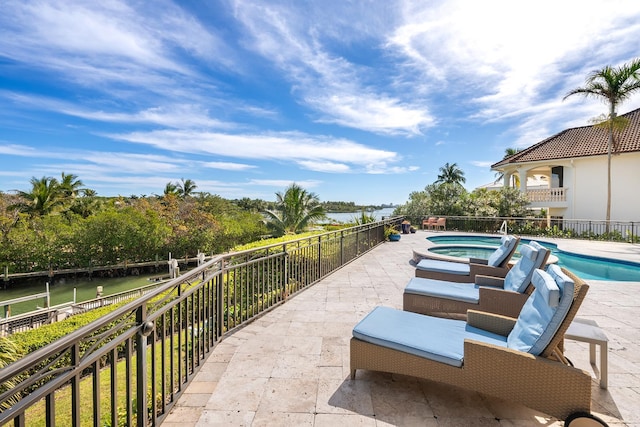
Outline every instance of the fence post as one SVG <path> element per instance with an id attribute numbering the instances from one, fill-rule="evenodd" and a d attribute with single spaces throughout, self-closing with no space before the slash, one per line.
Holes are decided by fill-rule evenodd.
<path id="1" fill-rule="evenodd" d="M 344 265 L 344 231 L 341 230 L 340 233 L 340 264 L 341 266 Z"/>
<path id="2" fill-rule="evenodd" d="M 44 302 L 45 309 L 50 307 L 50 293 L 49 284 L 50 283 L 46 282 L 46 294 Z"/>
<path id="3" fill-rule="evenodd" d="M 147 320 L 146 304 L 141 304 L 136 311 L 136 322 L 140 328 L 136 337 L 136 399 L 137 427 L 146 427 L 148 423 L 147 387 L 147 337 L 154 331 L 154 323 Z M 152 410 L 155 411 L 155 396 L 152 396 Z"/>

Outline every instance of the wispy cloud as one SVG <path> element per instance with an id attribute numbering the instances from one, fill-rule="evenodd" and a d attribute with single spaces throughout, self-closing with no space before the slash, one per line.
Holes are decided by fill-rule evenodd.
<path id="1" fill-rule="evenodd" d="M 376 133 L 416 135 L 423 129 L 433 125 L 434 120 L 425 104 L 415 103 L 408 98 L 388 94 L 392 87 L 384 88 L 385 79 L 390 85 L 392 79 L 378 78 L 375 85 L 370 83 L 373 76 L 383 76 L 380 71 L 367 66 L 363 67 L 345 60 L 338 54 L 332 53 L 328 44 L 322 42 L 320 34 L 325 24 L 341 35 L 347 27 L 337 31 L 335 22 L 325 21 L 312 21 L 304 18 L 308 14 L 269 3 L 237 3 L 237 15 L 248 31 L 247 45 L 265 57 L 270 59 L 286 73 L 301 101 L 317 113 L 317 121 L 332 123 Z M 331 15 L 324 18 L 331 19 Z"/>
<path id="2" fill-rule="evenodd" d="M 230 171 L 244 171 L 257 168 L 255 165 L 250 165 L 238 163 L 228 162 L 203 162 L 202 165 L 204 167 L 214 169 L 218 169 Z"/>
<path id="3" fill-rule="evenodd" d="M 516 3 L 506 0 L 472 3 L 456 0 L 427 4 L 405 1 L 403 10 L 403 21 L 389 38 L 389 44 L 403 54 L 411 67 L 422 70 L 424 77 L 431 81 L 430 90 L 454 95 L 464 103 L 477 104 L 481 107 L 474 117 L 481 120 L 502 120 L 515 116 L 536 122 L 540 128 L 562 126 L 553 117 L 573 115 L 566 104 L 553 103 L 547 105 L 553 113 L 532 108 L 551 97 L 559 101 L 569 89 L 582 84 L 588 72 L 637 53 L 635 41 L 627 35 L 638 32 L 640 21 L 640 2 L 617 1 L 606 7 L 584 7 L 583 3 L 572 1 L 560 2 L 548 0 L 530 3 Z M 518 140 L 527 138 L 523 135 L 514 137 Z"/>
<path id="4" fill-rule="evenodd" d="M 161 0 L 151 5 L 114 0 L 103 2 L 73 2 L 54 0 L 50 1 L 7 2 L 3 4 L 3 12 L 0 16 L 0 27 L 4 27 L 0 41 L 0 51 L 4 57 L 30 68 L 51 74 L 50 78 L 75 85 L 122 100 L 127 100 L 129 104 L 144 104 L 145 99 L 181 98 L 183 102 L 201 98 L 194 88 L 210 92 L 215 91 L 215 81 L 201 72 L 201 66 L 228 69 L 238 68 L 234 51 L 211 27 L 205 28 L 200 21 L 170 1 Z M 176 77 L 184 80 L 176 87 Z"/>
<path id="5" fill-rule="evenodd" d="M 321 184 L 321 181 L 313 180 L 302 180 L 298 181 L 284 180 L 280 180 L 266 179 L 262 180 L 258 179 L 254 179 L 249 182 L 252 186 L 253 185 L 265 186 L 279 188 L 283 188 L 287 187 L 293 183 L 295 183 L 300 186 L 304 188 L 313 188 Z"/>
<path id="6" fill-rule="evenodd" d="M 199 153 L 229 157 L 252 159 L 263 159 L 293 162 L 323 162 L 334 162 L 361 166 L 380 165 L 401 160 L 400 156 L 395 152 L 373 148 L 344 139 L 310 135 L 297 132 L 267 133 L 261 134 L 226 134 L 209 132 L 164 130 L 163 131 L 141 132 L 108 135 L 113 139 L 148 145 L 168 151 L 194 154 Z"/>

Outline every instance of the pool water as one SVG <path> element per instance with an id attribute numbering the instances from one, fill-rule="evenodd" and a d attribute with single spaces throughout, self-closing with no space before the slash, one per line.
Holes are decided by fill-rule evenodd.
<path id="1" fill-rule="evenodd" d="M 552 254 L 557 257 L 559 266 L 566 268 L 585 280 L 634 281 L 640 282 L 640 263 L 577 254 L 559 250 L 555 244 L 535 240 L 544 246 L 549 248 Z M 463 257 L 489 258 L 495 247 L 500 245 L 500 237 L 482 236 L 450 236 L 445 235 L 426 238 L 434 243 L 443 247 L 431 247 L 428 251 L 445 255 Z M 490 246 L 484 248 L 464 245 L 477 245 Z M 531 240 L 521 239 L 521 243 L 527 243 Z"/>

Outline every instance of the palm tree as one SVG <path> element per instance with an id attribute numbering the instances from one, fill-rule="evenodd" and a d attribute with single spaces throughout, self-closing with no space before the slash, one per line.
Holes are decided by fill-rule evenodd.
<path id="1" fill-rule="evenodd" d="M 83 181 L 79 180 L 77 175 L 71 174 L 65 174 L 63 171 L 61 174 L 61 180 L 59 184 L 61 192 L 63 193 L 64 197 L 72 199 L 78 196 L 79 193 L 83 191 Z"/>
<path id="2" fill-rule="evenodd" d="M 179 191 L 177 185 L 171 182 L 168 182 L 165 187 L 164 192 L 164 196 L 173 195 L 175 195 L 174 196 L 179 194 Z"/>
<path id="3" fill-rule="evenodd" d="M 267 218 L 267 226 L 273 230 L 274 234 L 280 236 L 286 234 L 295 234 L 304 230 L 311 222 L 325 217 L 325 211 L 319 201 L 318 196 L 314 193 L 308 192 L 298 185 L 293 182 L 286 190 L 284 194 L 280 192 L 276 192 L 276 212 L 269 210 L 263 211 Z"/>
<path id="4" fill-rule="evenodd" d="M 177 191 L 180 196 L 184 198 L 192 195 L 197 187 L 197 186 L 193 180 L 189 179 L 185 180 L 184 178 L 181 178 L 181 182 L 176 184 Z"/>
<path id="5" fill-rule="evenodd" d="M 600 70 L 594 71 L 587 77 L 585 86 L 571 90 L 562 100 L 576 94 L 580 94 L 586 97 L 593 97 L 601 100 L 609 105 L 609 112 L 605 119 L 601 124 L 608 128 L 607 173 L 607 204 L 606 211 L 607 231 L 609 226 L 611 207 L 611 156 L 614 145 L 614 130 L 618 127 L 620 122 L 617 116 L 617 106 L 629 98 L 632 94 L 640 89 L 640 59 L 635 59 L 629 63 L 616 67 L 607 66 Z"/>
<path id="6" fill-rule="evenodd" d="M 459 168 L 456 163 L 451 164 L 447 163 L 439 169 L 440 173 L 437 178 L 435 182 L 436 184 L 441 183 L 446 183 L 462 185 L 467 180 L 464 176 L 464 172 Z"/>
<path id="7" fill-rule="evenodd" d="M 46 215 L 57 211 L 61 209 L 64 203 L 63 193 L 57 180 L 51 177 L 43 177 L 40 179 L 33 177 L 30 181 L 32 188 L 29 192 L 21 191 L 16 192 L 23 200 L 15 205 L 20 211 L 28 213 L 32 215 Z"/>
<path id="8" fill-rule="evenodd" d="M 522 151 L 522 149 L 521 149 L 509 147 L 505 149 L 505 153 L 503 157 L 503 159 L 504 159 L 508 158 Z M 513 187 L 519 187 L 520 185 L 520 179 L 518 175 L 514 174 L 511 177 L 513 181 L 512 182 Z M 496 174 L 496 180 L 493 182 L 496 183 L 504 178 L 504 173 L 498 172 Z"/>

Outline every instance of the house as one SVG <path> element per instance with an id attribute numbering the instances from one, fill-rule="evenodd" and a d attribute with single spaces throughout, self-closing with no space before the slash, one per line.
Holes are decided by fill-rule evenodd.
<path id="1" fill-rule="evenodd" d="M 503 174 L 503 186 L 514 186 L 515 181 L 528 184 L 519 187 L 521 191 L 526 193 L 533 209 L 545 209 L 549 218 L 587 220 L 604 220 L 606 216 L 607 194 L 607 170 L 608 130 L 594 126 L 584 126 L 564 130 L 510 157 L 504 159 L 492 165 L 491 169 Z M 640 221 L 640 198 L 639 194 L 640 178 L 640 108 L 622 115 L 628 119 L 628 126 L 621 132 L 617 134 L 615 147 L 611 160 L 611 221 Z M 545 182 L 546 186 L 529 187 L 530 178 L 535 176 L 538 182 Z M 517 175 L 519 180 L 512 179 L 512 175 Z"/>

